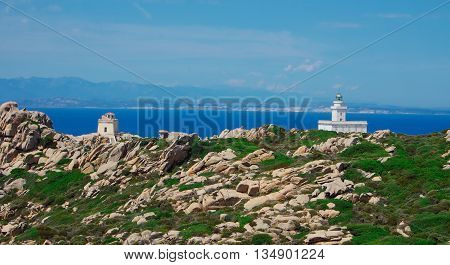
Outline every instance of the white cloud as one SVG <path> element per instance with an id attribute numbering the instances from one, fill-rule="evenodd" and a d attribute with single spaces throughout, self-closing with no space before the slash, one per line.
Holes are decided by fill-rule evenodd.
<path id="1" fill-rule="evenodd" d="M 147 19 L 151 19 L 152 17 L 150 13 L 138 3 L 137 2 L 133 2 L 133 6 Z"/>
<path id="2" fill-rule="evenodd" d="M 381 18 L 392 19 L 402 19 L 411 18 L 412 16 L 412 15 L 405 13 L 384 13 L 376 15 Z"/>
<path id="3" fill-rule="evenodd" d="M 357 23 L 349 22 L 324 22 L 320 24 L 322 26 L 330 28 L 341 29 L 356 29 L 361 28 L 361 25 Z"/>
<path id="4" fill-rule="evenodd" d="M 316 70 L 321 66 L 322 62 L 322 61 L 318 60 L 320 61 L 310 62 L 306 62 L 298 66 L 298 69 L 301 71 L 308 72 L 312 72 Z"/>
<path id="5" fill-rule="evenodd" d="M 270 91 L 275 91 L 277 92 L 285 90 L 287 87 L 288 86 L 278 83 L 272 83 L 274 84 L 270 84 L 265 88 Z"/>
<path id="6" fill-rule="evenodd" d="M 77 32 L 72 32 L 72 37 L 92 48 L 96 49 L 105 54 L 117 58 L 124 58 L 124 60 L 152 60 L 157 59 L 172 60 L 193 59 L 198 60 L 209 59 L 266 60 L 297 57 L 305 57 L 317 53 L 317 44 L 285 31 L 270 31 L 201 26 L 162 26 L 131 24 L 99 23 L 95 24 L 68 20 L 58 24 L 58 28 L 67 33 L 70 29 L 77 28 Z M 20 26 L 15 16 L 0 17 L 0 35 L 11 35 L 7 40 L 3 40 L 0 52 L 17 51 L 43 51 L 40 49 L 59 50 L 65 50 L 71 53 L 75 49 L 79 51 L 78 45 L 61 45 L 61 38 L 49 31 L 34 23 L 27 28 Z M 27 43 L 34 43 L 34 45 L 24 45 Z M 47 54 L 41 53 L 43 58 Z"/>
<path id="7" fill-rule="evenodd" d="M 291 64 L 287 65 L 284 69 L 284 71 L 289 72 L 291 72 L 295 67 L 292 65 Z"/>
<path id="8" fill-rule="evenodd" d="M 86 21 L 66 19 L 55 25 L 49 24 L 92 49 L 97 51 L 114 61 L 120 63 L 141 75 L 167 82 L 175 79 L 181 83 L 202 85 L 207 84 L 215 84 L 221 79 L 223 84 L 229 79 L 245 79 L 245 86 L 253 86 L 264 77 L 254 70 L 268 71 L 261 63 L 276 60 L 288 60 L 294 58 L 314 58 L 321 48 L 318 44 L 286 31 L 272 31 L 206 26 L 160 26 L 145 24 L 124 24 L 101 22 L 95 23 Z M 0 54 L 7 54 L 18 63 L 25 58 L 32 64 L 44 60 L 58 62 L 58 58 L 64 58 L 72 63 L 63 64 L 64 67 L 53 65 L 46 68 L 36 68 L 28 70 L 7 70 L 16 75 L 47 75 L 52 72 L 56 75 L 76 75 L 95 80 L 106 79 L 125 79 L 133 77 L 89 52 L 35 23 L 20 20 L 21 18 L 15 15 L 2 15 L 0 19 L 0 35 L 9 36 L 0 43 Z M 103 67 L 101 71 L 90 71 L 85 70 L 99 67 Z M 242 81 L 231 81 L 232 85 L 243 85 Z"/>
<path id="9" fill-rule="evenodd" d="M 322 61 L 319 60 L 315 61 L 311 61 L 309 58 L 302 63 L 300 65 L 296 66 L 290 64 L 285 67 L 284 70 L 286 72 L 307 72 L 307 73 L 315 71 L 320 68 L 321 64 L 322 66 Z"/>
<path id="10" fill-rule="evenodd" d="M 226 81 L 226 84 L 234 87 L 241 87 L 245 85 L 246 84 L 246 80 L 240 79 L 230 79 Z"/>

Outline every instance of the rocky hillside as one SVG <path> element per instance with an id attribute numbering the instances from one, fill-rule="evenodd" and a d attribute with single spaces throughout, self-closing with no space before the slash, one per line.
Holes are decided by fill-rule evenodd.
<path id="1" fill-rule="evenodd" d="M 48 116 L 43 113 L 20 110 L 15 102 L 8 102 L 0 106 L 0 243 L 5 244 L 448 244 L 450 239 L 450 184 L 450 131 L 421 136 L 411 136 L 396 134 L 386 130 L 368 134 L 338 134 L 333 132 L 293 130 L 288 131 L 275 126 L 266 126 L 250 130 L 238 129 L 227 131 L 209 139 L 200 139 L 194 135 L 179 135 L 165 139 L 143 138 L 125 134 L 120 135 L 116 144 L 109 144 L 107 139 L 94 134 L 76 137 L 55 132 Z"/>

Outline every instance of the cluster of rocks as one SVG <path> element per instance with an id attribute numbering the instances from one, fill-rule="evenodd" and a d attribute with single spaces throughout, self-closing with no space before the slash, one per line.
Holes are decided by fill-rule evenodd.
<path id="1" fill-rule="evenodd" d="M 373 140 L 378 142 L 383 139 L 384 139 L 390 135 L 391 135 L 391 131 L 389 130 L 378 130 L 368 136 L 367 139 L 369 140 Z"/>
<path id="2" fill-rule="evenodd" d="M 180 232 L 175 230 L 172 230 L 166 233 L 157 232 L 146 230 L 139 233 L 132 233 L 124 240 L 124 244 L 129 245 L 146 245 L 153 244 L 151 245 L 162 244 L 174 244 L 181 243 L 181 239 Z M 116 234 L 115 237 L 120 238 L 124 236 L 124 234 Z"/>
<path id="3" fill-rule="evenodd" d="M 216 233 L 210 236 L 191 238 L 188 243 L 197 244 L 208 244 L 212 243 L 231 244 L 239 243 L 241 239 L 259 233 L 266 233 L 272 236 L 276 242 L 281 237 L 292 241 L 298 227 L 307 227 L 311 232 L 306 243 L 311 244 L 342 244 L 351 239 L 351 235 L 345 228 L 333 227 L 327 228 L 327 220 L 340 215 L 339 211 L 332 209 L 335 205 L 330 205 L 329 209 L 316 212 L 306 207 L 308 202 L 327 198 L 334 198 L 355 201 L 368 202 L 373 198 L 372 194 L 355 194 L 351 193 L 355 185 L 352 181 L 342 180 L 343 171 L 349 166 L 344 163 L 333 164 L 331 160 L 318 160 L 307 163 L 300 167 L 278 169 L 268 172 L 268 176 L 256 179 L 254 173 L 246 172 L 225 174 L 223 170 L 207 178 L 196 174 L 200 172 L 214 172 L 210 166 L 218 163 L 207 163 L 212 159 L 230 164 L 257 156 L 251 155 L 239 161 L 231 150 L 227 150 L 223 153 L 210 153 L 202 160 L 204 164 L 200 167 L 194 165 L 193 167 L 203 168 L 206 164 L 207 171 L 178 172 L 173 175 L 161 178 L 160 182 L 151 189 L 146 189 L 134 199 L 130 199 L 119 211 L 127 212 L 145 210 L 147 204 L 153 199 L 170 202 L 176 211 L 183 211 L 187 214 L 194 214 L 200 211 L 213 211 L 226 207 L 234 207 L 242 204 L 247 215 L 257 216 L 252 222 L 244 226 L 245 232 L 235 232 L 225 238 Z M 133 242 L 142 243 L 140 238 L 144 238 L 145 243 L 168 242 L 164 234 L 147 242 L 144 235 L 137 233 L 124 242 L 128 243 Z M 239 227 L 239 223 L 226 221 L 223 217 L 224 222 L 216 226 L 217 231 L 232 230 Z M 178 186 L 195 183 L 207 183 L 208 181 L 213 184 L 182 191 L 178 190 Z M 319 174 L 315 184 L 308 183 L 298 174 L 312 174 Z M 179 184 L 166 188 L 163 183 L 169 179 L 179 179 Z M 146 218 L 141 215 L 132 220 L 141 223 L 146 222 Z M 235 190 L 223 187 L 238 180 Z M 255 154 L 266 154 L 258 150 Z M 316 233 L 315 231 L 322 228 L 326 228 Z"/>
<path id="4" fill-rule="evenodd" d="M 212 138 L 217 138 L 221 139 L 228 138 L 244 138 L 250 141 L 255 141 L 264 139 L 266 137 L 272 137 L 276 135 L 273 131 L 274 125 L 267 125 L 269 126 L 265 126 L 248 130 L 241 128 L 237 128 L 232 130 L 226 129 L 223 131 L 217 136 L 213 136 Z"/>
<path id="5" fill-rule="evenodd" d="M 330 138 L 324 142 L 319 144 L 314 145 L 312 148 L 320 152 L 331 154 L 334 154 L 339 152 L 349 147 L 358 143 L 359 141 L 359 136 L 356 134 L 351 134 L 346 137 L 345 138 L 341 137 Z"/>
<path id="6" fill-rule="evenodd" d="M 353 237 L 347 230 L 346 232 L 346 227 L 332 226 L 326 230 L 317 230 L 307 235 L 306 240 L 305 238 L 305 243 L 309 244 L 324 245 L 338 245 L 343 244 L 350 241 Z"/>
<path id="7" fill-rule="evenodd" d="M 139 227 L 143 227 L 157 215 L 148 209 L 150 204 L 156 201 L 170 204 L 176 212 L 193 215 L 199 212 L 212 212 L 229 207 L 239 210 L 254 219 L 242 227 L 239 222 L 232 222 L 225 215 L 220 217 L 221 223 L 215 226 L 213 234 L 201 237 L 193 237 L 188 240 L 188 244 L 238 244 L 244 239 L 260 233 L 269 234 L 276 243 L 294 240 L 300 227 L 308 231 L 304 242 L 308 244 L 343 244 L 353 238 L 345 227 L 330 226 L 328 220 L 341 214 L 333 204 L 326 205 L 328 209 L 316 210 L 308 208 L 311 202 L 329 198 L 374 204 L 381 203 L 383 199 L 371 193 L 355 194 L 353 189 L 365 185 L 344 179 L 344 173 L 350 164 L 324 159 L 311 161 L 307 160 L 314 151 L 331 156 L 359 142 L 362 136 L 354 133 L 332 138 L 311 147 L 303 146 L 288 154 L 299 162 L 294 166 L 268 170 L 261 166 L 261 162 L 275 159 L 275 152 L 262 148 L 240 157 L 231 149 L 210 153 L 189 163 L 183 163 L 189 160 L 196 135 L 180 134 L 164 137 L 160 141 L 124 134 L 119 135 L 116 143 L 110 143 L 107 138 L 94 134 L 75 137 L 58 133 L 53 130 L 51 120 L 44 113 L 19 110 L 16 103 L 10 102 L 0 106 L 0 174 L 9 175 L 14 168 L 22 168 L 42 176 L 49 170 L 78 170 L 89 176 L 89 181 L 77 196 L 82 199 L 98 197 L 103 189 L 117 185 L 119 194 L 136 180 L 145 181 L 151 178 L 158 182 L 150 188 L 143 188 L 131 196 L 112 213 L 104 214 L 99 212 L 83 217 L 81 225 L 98 225 L 126 218 Z M 132 234 L 115 227 L 108 230 L 104 235 L 113 237 L 125 244 L 175 244 L 184 242 L 180 231 L 172 230 L 166 233 L 146 230 Z M 52 210 L 41 205 L 29 202 L 27 214 L 11 220 L 0 226 L 2 236 L 14 235 L 37 223 L 46 224 L 46 219 L 37 221 L 36 217 L 40 212 Z M 244 138 L 250 141 L 257 141 L 276 135 L 273 125 L 248 130 L 242 129 L 226 130 L 213 138 Z M 0 188 L 0 198 L 13 193 L 20 197 L 27 192 L 25 178 L 7 179 Z M 6 220 L 16 213 L 10 204 L 0 205 L 0 219 Z M 366 138 L 378 142 L 389 135 L 390 131 L 379 131 Z M 359 171 L 363 176 L 374 181 L 381 181 L 381 177 L 369 172 Z M 67 200 L 61 207 L 78 212 Z M 399 225 L 399 231 L 408 235 L 408 227 Z M 386 146 L 386 151 L 391 154 L 395 151 L 394 147 Z M 161 146 L 161 141 L 168 141 Z"/>
<path id="8" fill-rule="evenodd" d="M 233 150 L 229 149 L 218 153 L 214 152 L 210 152 L 201 160 L 195 164 L 187 171 L 188 175 L 199 174 L 206 172 L 222 173 L 227 175 L 239 172 L 246 172 L 253 171 L 259 169 L 258 165 L 260 162 L 274 158 L 273 152 L 264 149 L 260 149 L 249 154 L 240 160 L 234 161 L 236 156 Z"/>
<path id="9" fill-rule="evenodd" d="M 32 159 L 26 159 L 23 156 L 23 162 L 19 163 L 14 159 L 22 153 L 31 151 L 36 149 L 42 139 L 46 139 L 56 136 L 52 128 L 52 123 L 48 116 L 42 112 L 19 110 L 17 103 L 13 102 L 2 103 L 0 107 L 0 137 L 1 141 L 0 150 L 0 170 L 5 170 L 25 164 L 33 162 Z"/>
<path id="10" fill-rule="evenodd" d="M 57 133 L 52 128 L 52 122 L 46 114 L 34 111 L 19 110 L 16 102 L 8 102 L 0 105 L 0 173 L 7 175 L 15 168 L 23 168 L 42 176 L 49 170 L 67 170 L 80 169 L 82 173 L 90 175 L 93 182 L 88 184 L 85 188 L 84 194 L 88 197 L 94 197 L 102 186 L 119 185 L 124 185 L 131 179 L 125 176 L 131 173 L 142 175 L 153 173 L 163 174 L 188 159 L 191 149 L 190 144 L 196 135 L 182 135 L 175 140 L 171 141 L 169 146 L 161 151 L 155 140 L 151 141 L 127 134 L 118 135 L 118 144 L 110 144 L 107 138 L 94 134 L 85 135 L 76 137 Z M 24 180 L 18 179 L 7 184 L 4 190 L 0 192 L 0 196 L 11 189 L 22 190 Z"/>
<path id="11" fill-rule="evenodd" d="M 287 154 L 287 155 L 295 158 L 296 157 L 304 157 L 306 158 L 310 156 L 311 155 L 310 151 L 312 150 L 306 146 L 300 146 L 298 149 L 291 154 L 290 154 L 289 150 Z"/>
<path id="12" fill-rule="evenodd" d="M 412 231 L 410 227 L 405 221 L 402 221 L 397 225 L 396 232 L 399 234 L 404 237 L 410 237 L 412 233 Z"/>

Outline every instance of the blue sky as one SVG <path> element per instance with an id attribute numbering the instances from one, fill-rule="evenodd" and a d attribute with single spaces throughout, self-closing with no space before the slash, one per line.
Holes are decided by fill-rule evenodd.
<path id="1" fill-rule="evenodd" d="M 11 4 L 141 75 L 155 83 L 166 85 L 191 85 L 207 87 L 233 86 L 274 91 L 274 95 L 292 84 L 328 66 L 344 56 L 440 4 L 445 0 L 366 0 L 318 1 L 212 0 L 95 0 L 52 1 L 48 0 L 2 0 Z M 349 101 L 424 107 L 450 107 L 450 3 L 444 7 L 359 54 L 297 87 L 297 91 L 307 96 L 325 99 L 340 89 Z M 75 76 L 94 81 L 123 80 L 140 82 L 135 77 L 99 58 L 17 13 L 0 2 L 0 78 L 37 76 L 48 77 Z"/>

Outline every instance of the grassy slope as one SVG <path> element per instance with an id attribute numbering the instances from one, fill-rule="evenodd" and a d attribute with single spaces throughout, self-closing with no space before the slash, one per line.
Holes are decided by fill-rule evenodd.
<path id="1" fill-rule="evenodd" d="M 441 169 L 446 160 L 440 157 L 449 147 L 440 133 L 426 136 L 391 136 L 384 142 L 397 147 L 393 157 L 383 164 L 375 159 L 387 155 L 379 146 L 374 146 L 366 142 L 353 147 L 336 156 L 314 153 L 312 159 L 324 158 L 339 161 L 343 160 L 351 162 L 351 166 L 346 172 L 344 178 L 359 182 L 364 182 L 366 186 L 355 191 L 358 193 L 371 192 L 384 198 L 381 204 L 354 203 L 338 200 L 324 200 L 308 205 L 315 210 L 323 209 L 328 202 L 334 202 L 342 214 L 330 220 L 330 224 L 346 225 L 354 235 L 353 244 L 444 244 L 450 239 L 450 207 L 449 188 L 450 172 Z M 0 204 L 11 203 L 15 213 L 9 220 L 28 212 L 27 202 L 32 201 L 43 205 L 49 210 L 38 213 L 37 225 L 30 226 L 16 238 L 18 242 L 31 239 L 41 243 L 46 239 L 59 243 L 72 244 L 84 244 L 89 241 L 99 244 L 115 244 L 118 240 L 104 235 L 107 230 L 116 227 L 122 231 L 137 232 L 146 229 L 165 232 L 173 228 L 182 231 L 182 235 L 186 240 L 191 237 L 211 234 L 216 224 L 220 223 L 219 217 L 220 213 L 228 213 L 230 221 L 236 221 L 241 224 L 235 231 L 243 231 L 243 226 L 253 220 L 253 216 L 244 215 L 241 208 L 232 209 L 228 208 L 211 213 L 197 213 L 189 215 L 174 212 L 169 203 L 154 202 L 141 213 L 126 213 L 125 217 L 108 220 L 99 225 L 80 225 L 82 219 L 98 212 L 105 214 L 112 213 L 131 198 L 135 198 L 145 187 L 151 187 L 158 181 L 158 177 L 152 176 L 146 179 L 136 178 L 130 186 L 119 192 L 117 187 L 104 188 L 95 199 L 87 199 L 79 197 L 83 188 L 90 180 L 78 171 L 64 172 L 48 172 L 46 176 L 40 177 L 22 170 L 13 170 L 13 178 L 23 177 L 27 180 L 26 188 L 30 190 L 26 195 L 19 197 L 11 193 L 0 200 Z M 255 143 L 240 139 L 225 139 L 194 143 L 192 158 L 202 157 L 211 151 L 220 151 L 230 148 L 236 152 L 239 158 L 262 147 L 276 151 L 275 159 L 262 163 L 261 167 L 267 170 L 283 167 L 304 164 L 306 160 L 298 160 L 287 157 L 283 154 L 289 150 L 294 150 L 299 146 L 323 142 L 337 134 L 315 131 L 305 132 L 295 135 L 288 135 L 282 130 L 276 130 L 276 137 Z M 395 227 L 402 219 L 410 224 L 414 237 L 404 238 L 395 233 Z M 146 212 L 153 212 L 157 215 L 141 227 L 131 222 L 132 218 Z M 382 177 L 383 181 L 375 183 L 365 179 L 357 172 L 357 168 L 376 173 Z M 245 242 L 254 244 L 271 243 L 265 235 L 248 238 Z M 295 241 L 300 243 L 309 230 L 299 226 Z M 11 177 L 0 176 L 0 186 Z M 66 201 L 70 201 L 70 206 L 67 210 L 60 206 Z M 178 185 L 167 180 L 166 186 Z M 7 242 L 10 238 L 1 237 L 0 241 Z M 231 234 L 233 231 L 224 231 L 224 236 Z M 194 187 L 183 186 L 182 190 Z M 6 224 L 6 220 L 2 218 L 1 223 Z M 77 211 L 73 212 L 73 207 L 77 207 Z"/>

